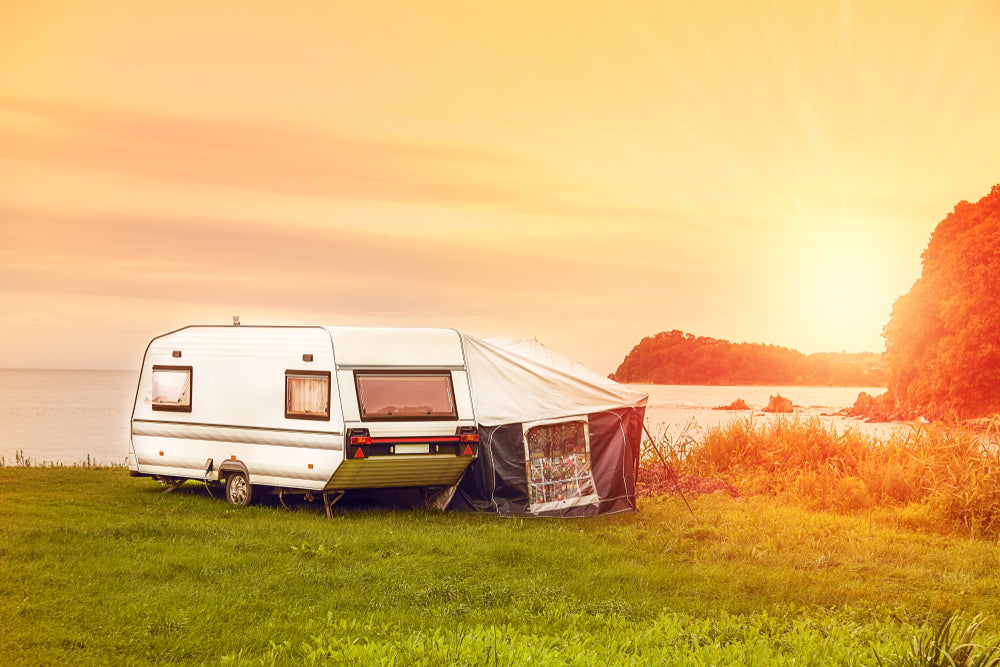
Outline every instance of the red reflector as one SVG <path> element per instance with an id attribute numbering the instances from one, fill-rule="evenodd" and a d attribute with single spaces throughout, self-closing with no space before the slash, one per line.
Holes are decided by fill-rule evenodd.
<path id="1" fill-rule="evenodd" d="M 463 451 L 462 455 L 465 456 L 472 456 L 473 452 L 470 445 L 466 445 L 465 449 Z"/>
<path id="2" fill-rule="evenodd" d="M 479 438 L 478 433 L 464 433 L 460 435 L 460 442 L 466 443 L 470 442 L 475 443 L 479 443 Z"/>
<path id="3" fill-rule="evenodd" d="M 359 446 L 358 448 L 352 457 L 356 459 L 361 458 L 361 459 L 365 458 L 365 455 L 363 451 Z"/>
<path id="4" fill-rule="evenodd" d="M 371 444 L 372 440 L 371 436 L 352 436 L 350 439 L 350 445 L 367 445 Z"/>

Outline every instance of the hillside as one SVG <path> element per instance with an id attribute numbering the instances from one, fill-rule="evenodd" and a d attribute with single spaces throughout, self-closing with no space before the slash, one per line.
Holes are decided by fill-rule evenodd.
<path id="1" fill-rule="evenodd" d="M 883 334 L 886 339 L 886 359 L 890 372 L 889 390 L 881 410 L 901 417 L 958 418 L 988 417 L 1000 411 L 1000 227 L 1000 188 L 1000 183 L 975 204 L 963 201 L 937 225 L 922 256 L 922 274 L 909 291 L 897 300 Z"/>
<path id="2" fill-rule="evenodd" d="M 880 353 L 818 353 L 809 355 L 784 347 L 751 343 L 735 343 L 673 330 L 645 338 L 634 347 L 611 377 L 618 382 L 654 384 L 729 385 L 808 385 L 873 387 L 886 385 L 888 373 Z"/>

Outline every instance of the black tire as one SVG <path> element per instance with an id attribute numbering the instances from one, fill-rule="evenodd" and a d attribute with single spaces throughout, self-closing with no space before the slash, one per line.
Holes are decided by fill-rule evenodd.
<path id="1" fill-rule="evenodd" d="M 226 491 L 226 498 L 229 503 L 240 506 L 245 506 L 250 505 L 253 499 L 253 487 L 249 482 L 246 474 L 238 471 L 227 472 Z"/>

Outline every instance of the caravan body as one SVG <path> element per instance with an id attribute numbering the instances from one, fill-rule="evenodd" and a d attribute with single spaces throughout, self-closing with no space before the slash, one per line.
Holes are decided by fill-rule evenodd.
<path id="1" fill-rule="evenodd" d="M 130 472 L 135 476 L 151 476 L 171 480 L 195 479 L 216 482 L 242 476 L 243 484 L 283 490 L 325 491 L 364 488 L 449 486 L 455 484 L 478 452 L 478 440 L 462 336 L 452 329 L 235 326 L 190 326 L 153 339 L 145 352 L 131 423 Z"/>

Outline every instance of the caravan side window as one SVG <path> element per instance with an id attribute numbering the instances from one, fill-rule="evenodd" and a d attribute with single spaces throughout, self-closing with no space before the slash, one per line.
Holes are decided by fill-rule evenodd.
<path id="1" fill-rule="evenodd" d="M 323 420 L 327 422 L 330 418 L 330 397 L 331 375 L 330 371 L 302 371 L 288 370 L 285 374 L 285 418 Z"/>
<path id="2" fill-rule="evenodd" d="M 546 503 L 571 501 L 596 493 L 592 475 L 587 421 L 575 420 L 539 425 L 528 428 L 525 434 L 529 487 L 529 505 L 534 506 Z"/>
<path id="3" fill-rule="evenodd" d="M 191 412 L 192 378 L 193 371 L 191 366 L 176 366 L 154 365 L 152 371 L 152 380 L 151 389 L 147 399 L 154 411 L 166 411 Z"/>

